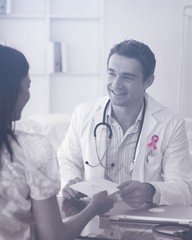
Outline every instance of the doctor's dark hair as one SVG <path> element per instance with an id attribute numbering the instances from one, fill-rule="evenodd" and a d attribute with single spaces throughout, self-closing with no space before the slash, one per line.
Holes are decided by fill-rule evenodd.
<path id="1" fill-rule="evenodd" d="M 4 147 L 7 149 L 12 161 L 13 157 L 13 153 L 10 142 L 12 139 L 16 140 L 16 139 L 12 125 L 12 120 L 14 116 L 15 105 L 21 88 L 21 82 L 24 77 L 28 74 L 29 65 L 25 57 L 22 53 L 15 49 L 7 46 L 0 45 L 0 155 Z"/>
<path id="2" fill-rule="evenodd" d="M 121 43 L 115 45 L 110 51 L 107 61 L 107 67 L 111 56 L 114 54 L 116 54 L 130 58 L 133 58 L 137 60 L 141 63 L 143 69 L 144 79 L 148 78 L 149 77 L 153 74 L 154 74 L 156 62 L 155 56 L 154 54 L 148 46 L 141 42 L 139 42 L 135 40 L 126 40 L 122 42 L 119 42 Z"/>

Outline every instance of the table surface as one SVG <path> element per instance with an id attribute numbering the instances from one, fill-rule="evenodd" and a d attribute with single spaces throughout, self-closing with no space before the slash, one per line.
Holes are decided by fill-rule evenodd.
<path id="1" fill-rule="evenodd" d="M 128 240 L 126 239 L 133 240 L 131 239 L 138 240 L 154 240 L 152 229 L 155 225 L 132 223 L 115 222 L 109 221 L 108 217 L 101 217 L 97 216 L 91 220 L 84 229 L 80 235 L 78 239 L 85 239 L 89 240 L 93 239 L 104 240 L 108 239 L 111 240 Z M 62 198 L 58 198 L 58 202 L 60 207 L 62 218 L 65 218 L 70 216 L 78 212 L 83 208 L 85 207 L 84 202 L 74 201 L 71 205 L 71 202 L 66 203 L 68 202 L 63 203 Z"/>
<path id="2" fill-rule="evenodd" d="M 78 239 L 98 239 L 102 240 L 106 239 L 115 240 L 154 240 L 153 234 L 152 230 L 155 225 L 139 223 L 135 223 L 114 222 L 108 220 L 110 219 L 106 218 L 102 218 L 96 217 L 90 221 L 85 228 Z"/>
<path id="3" fill-rule="evenodd" d="M 155 240 L 154 236 L 153 235 L 153 228 L 159 224 L 128 222 L 112 221 L 106 216 L 101 217 L 97 216 L 91 220 L 84 229 L 78 238 L 79 240 L 82 239 L 91 240 L 95 239 L 100 240 L 149 240 Z M 64 202 L 60 199 L 59 198 L 59 203 L 62 217 L 66 220 L 66 217 L 70 217 L 72 215 L 79 212 L 83 207 L 84 209 L 85 205 L 83 201 Z M 186 239 L 192 240 L 192 237 L 188 238 Z M 168 238 L 168 237 L 164 239 L 174 239 L 172 238 Z M 163 239 L 165 238 L 160 238 Z"/>

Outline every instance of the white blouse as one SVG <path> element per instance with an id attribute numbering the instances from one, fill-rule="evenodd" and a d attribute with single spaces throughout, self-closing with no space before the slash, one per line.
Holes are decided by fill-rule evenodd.
<path id="1" fill-rule="evenodd" d="M 13 158 L 13 162 L 10 161 L 10 157 L 6 149 L 4 150 L 1 156 L 0 177 L 0 240 L 30 240 L 34 239 L 33 222 L 31 214 L 31 198 L 35 200 L 44 200 L 56 195 L 59 191 L 60 187 L 60 179 L 56 154 L 52 146 L 46 137 L 36 134 L 30 134 L 16 130 L 16 135 L 18 140 L 18 144 L 12 139 L 12 148 L 14 153 Z"/>

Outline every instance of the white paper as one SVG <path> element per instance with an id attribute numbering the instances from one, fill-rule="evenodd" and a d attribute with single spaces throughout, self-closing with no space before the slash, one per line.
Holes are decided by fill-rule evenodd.
<path id="1" fill-rule="evenodd" d="M 93 195 L 99 192 L 104 191 L 106 190 L 108 193 L 108 195 L 112 194 L 120 190 L 118 189 L 117 188 L 118 184 L 115 183 L 104 179 L 92 179 L 87 181 L 79 182 L 70 186 L 73 189 L 77 191 L 87 195 L 87 196 L 91 198 Z"/>

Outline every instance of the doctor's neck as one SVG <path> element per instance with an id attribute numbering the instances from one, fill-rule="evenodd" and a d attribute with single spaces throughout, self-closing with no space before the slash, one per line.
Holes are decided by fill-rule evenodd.
<path id="1" fill-rule="evenodd" d="M 139 100 L 141 101 L 124 106 L 113 105 L 112 103 L 112 116 L 120 125 L 124 133 L 126 132 L 128 128 L 132 126 L 135 122 L 140 112 L 143 105 L 143 100 Z"/>

